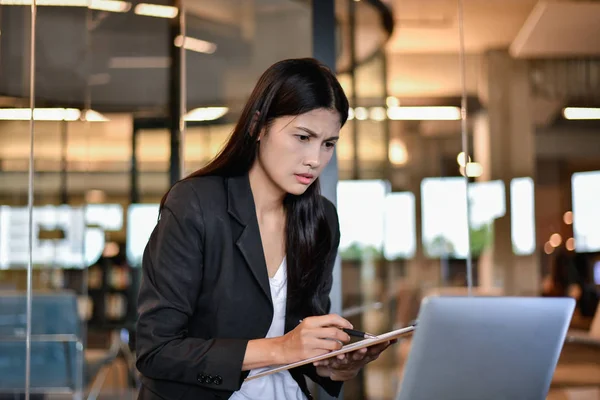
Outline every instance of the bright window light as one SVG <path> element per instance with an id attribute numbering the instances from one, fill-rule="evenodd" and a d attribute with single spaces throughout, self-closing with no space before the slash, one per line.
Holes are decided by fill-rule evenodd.
<path id="1" fill-rule="evenodd" d="M 39 121 L 75 121 L 79 120 L 82 114 L 81 110 L 70 108 L 35 108 L 33 114 L 34 120 Z M 31 119 L 31 108 L 16 108 L 12 109 L 6 108 L 0 108 L 0 120 L 26 121 Z M 94 110 L 88 110 L 83 113 L 86 120 L 94 122 L 108 121 L 108 118 Z"/>
<path id="2" fill-rule="evenodd" d="M 134 12 L 135 14 L 161 18 L 172 18 L 176 17 L 178 13 L 178 9 L 176 7 L 144 3 L 140 3 L 135 7 Z"/>
<path id="3" fill-rule="evenodd" d="M 131 204 L 128 209 L 127 218 L 126 246 L 127 260 L 133 267 L 137 267 L 141 266 L 144 251 L 152 232 L 157 224 L 159 213 L 159 204 Z"/>
<path id="4" fill-rule="evenodd" d="M 566 119 L 571 120 L 581 120 L 600 119 L 600 108 L 586 108 L 568 107 L 563 110 L 563 115 Z"/>
<path id="5" fill-rule="evenodd" d="M 415 199 L 414 194 L 410 192 L 395 192 L 387 195 L 385 199 L 385 213 L 384 222 L 385 226 L 384 233 L 384 257 L 389 260 L 400 259 L 409 259 L 414 256 L 416 249 L 416 230 Z"/>
<path id="6" fill-rule="evenodd" d="M 340 223 L 341 238 L 339 247 L 342 253 L 356 253 L 353 255 L 362 257 L 371 252 L 379 254 L 383 248 L 385 228 L 385 205 L 386 197 L 390 190 L 390 186 L 387 181 L 379 180 L 344 180 L 337 183 L 337 206 Z"/>
<path id="7" fill-rule="evenodd" d="M 33 114 L 33 119 L 40 121 L 75 121 L 79 119 L 81 114 L 80 110 L 71 108 L 35 108 Z M 4 109 L 0 109 L 0 120 L 31 120 L 31 108 L 16 108 L 12 109 L 6 108 Z"/>
<path id="8" fill-rule="evenodd" d="M 131 9 L 131 4 L 130 2 L 114 0 L 91 0 L 89 4 L 89 8 L 96 10 L 112 12 L 125 13 Z"/>
<path id="9" fill-rule="evenodd" d="M 460 109 L 457 107 L 444 106 L 434 107 L 436 106 L 428 107 L 419 107 L 403 106 L 401 107 L 390 107 L 387 112 L 388 118 L 392 120 L 460 120 Z"/>
<path id="10" fill-rule="evenodd" d="M 512 178 L 510 185 L 511 225 L 512 246 L 514 254 L 519 255 L 529 255 L 534 253 L 536 247 L 535 228 L 534 184 L 533 179 L 529 177 Z"/>
<path id="11" fill-rule="evenodd" d="M 212 121 L 222 117 L 228 112 L 228 107 L 203 107 L 201 108 L 197 108 L 187 113 L 184 118 L 187 121 Z"/>
<path id="12" fill-rule="evenodd" d="M 467 218 L 467 208 L 466 183 L 464 178 L 452 177 L 445 178 L 424 178 L 421 184 L 422 228 L 422 241 L 426 255 L 431 258 L 446 257 L 465 259 L 469 251 L 468 240 L 469 228 L 468 219 L 471 226 L 472 234 L 483 238 L 484 247 L 488 245 L 485 235 L 486 230 L 490 228 L 494 220 L 505 215 L 506 208 L 505 197 L 505 189 L 502 181 L 494 181 L 469 183 L 470 219 Z M 477 250 L 475 245 L 477 241 L 473 240 L 471 244 L 471 249 Z"/>
<path id="13" fill-rule="evenodd" d="M 123 13 L 128 11 L 132 8 L 130 2 L 115 0 L 37 0 L 35 5 L 39 6 L 75 7 L 88 7 L 91 9 L 110 12 L 116 12 Z M 0 5 L 31 6 L 33 0 L 0 0 Z"/>
<path id="14" fill-rule="evenodd" d="M 596 252 L 600 251 L 600 209 L 598 205 L 600 198 L 600 171 L 576 172 L 571 177 L 573 213 L 573 227 L 575 243 L 575 247 L 578 252 Z"/>
<path id="15" fill-rule="evenodd" d="M 179 35 L 175 39 L 174 43 L 176 47 L 183 47 L 187 50 L 193 51 L 206 54 L 213 54 L 217 48 L 217 44 L 192 37 Z"/>

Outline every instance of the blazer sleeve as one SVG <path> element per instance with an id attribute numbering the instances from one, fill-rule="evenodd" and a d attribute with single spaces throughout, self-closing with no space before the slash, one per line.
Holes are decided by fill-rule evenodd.
<path id="1" fill-rule="evenodd" d="M 234 391 L 240 388 L 242 381 L 242 366 L 248 339 L 202 339 L 188 336 L 188 322 L 194 313 L 203 277 L 203 245 L 206 232 L 200 202 L 190 181 L 182 181 L 173 187 L 164 204 L 159 221 L 144 252 L 142 281 L 138 297 L 138 319 L 136 333 L 137 367 L 141 374 L 148 378 L 197 385 L 210 389 Z"/>
<path id="2" fill-rule="evenodd" d="M 326 279 L 320 295 L 322 304 L 325 304 L 325 310 L 329 314 L 331 306 L 330 296 L 333 280 L 333 270 L 337 256 L 340 238 L 339 220 L 335 206 L 328 200 L 324 198 L 325 213 L 329 224 L 332 236 L 332 247 L 327 265 L 327 270 L 325 275 Z M 316 373 L 316 367 L 312 364 L 306 364 L 303 373 L 313 381 L 322 387 L 330 396 L 339 397 L 343 383 L 339 381 L 332 381 L 331 379 L 320 376 Z"/>

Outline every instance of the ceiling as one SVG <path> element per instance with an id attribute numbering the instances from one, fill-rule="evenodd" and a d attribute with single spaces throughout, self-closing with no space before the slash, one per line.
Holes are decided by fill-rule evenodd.
<path id="1" fill-rule="evenodd" d="M 92 109 L 104 112 L 147 111 L 160 113 L 165 111 L 169 100 L 169 73 L 171 40 L 169 31 L 171 20 L 136 15 L 132 12 L 124 13 L 106 13 L 92 11 L 93 24 L 89 24 L 86 8 L 68 7 L 39 7 L 37 12 L 36 61 L 36 101 L 39 107 L 86 107 L 88 101 Z M 260 73 L 273 63 L 285 58 L 311 55 L 311 6 L 304 1 L 284 0 L 191 0 L 186 3 L 186 35 L 217 44 L 217 51 L 211 54 L 186 51 L 187 80 L 186 91 L 189 107 L 218 105 L 235 106 L 247 96 Z M 28 7 L 2 6 L 0 16 L 1 40 L 0 51 L 0 94 L 6 97 L 27 98 L 29 91 L 29 67 L 28 52 L 30 41 L 28 29 L 23 29 L 23 21 L 29 22 Z M 168 4 L 167 0 L 153 0 L 153 3 Z M 133 0 L 133 5 L 143 1 Z"/>
<path id="2" fill-rule="evenodd" d="M 600 1 L 584 1 L 556 2 L 540 1 L 535 6 L 521 30 L 510 47 L 511 55 L 518 58 L 572 58 L 596 56 L 600 55 L 600 23 Z"/>
<path id="3" fill-rule="evenodd" d="M 387 50 L 391 53 L 412 54 L 416 53 L 420 54 L 459 53 L 458 0 L 394 0 L 390 2 L 393 8 L 396 23 L 394 33 L 387 45 Z M 490 48 L 508 48 L 538 0 L 463 0 L 463 15 L 466 53 L 479 53 Z"/>
<path id="4" fill-rule="evenodd" d="M 586 80 L 592 82 L 598 68 L 591 62 L 600 59 L 600 23 L 600 1 L 594 0 L 581 1 L 577 0 L 462 0 L 463 14 L 466 84 L 467 94 L 476 95 L 480 92 L 481 71 L 487 50 L 508 50 L 513 57 L 545 62 L 532 68 L 532 81 L 548 78 L 544 84 L 548 91 L 560 92 L 561 88 L 551 87 L 561 84 L 577 90 L 578 94 L 589 95 L 590 90 L 597 94 L 596 84 L 587 88 L 580 88 L 583 75 L 591 77 Z M 387 4 L 394 9 L 395 29 L 386 46 L 388 57 L 388 86 L 390 94 L 400 98 L 457 96 L 461 94 L 462 86 L 460 75 L 459 0 L 388 0 Z M 585 61 L 589 66 L 578 62 L 567 70 L 561 63 L 565 58 Z M 554 75 L 542 76 L 545 70 L 551 71 Z M 547 115 L 542 115 L 539 119 L 547 119 Z"/>
<path id="5" fill-rule="evenodd" d="M 36 100 L 39 107 L 89 107 L 102 112 L 119 112 L 140 111 L 152 113 L 164 113 L 169 100 L 169 54 L 170 50 L 169 33 L 170 20 L 136 15 L 132 12 L 114 13 L 91 12 L 94 23 L 90 24 L 86 9 L 74 7 L 39 7 L 37 16 L 36 59 Z M 187 79 L 186 92 L 188 108 L 217 105 L 225 105 L 235 109 L 248 96 L 260 74 L 271 64 L 285 58 L 310 56 L 312 52 L 311 21 L 311 5 L 309 0 L 184 0 L 186 35 L 217 44 L 217 51 L 210 55 L 186 51 Z M 30 19 L 27 7 L 1 6 L 0 21 L 0 95 L 4 106 L 22 106 L 27 104 L 9 104 L 9 99 L 27 99 L 29 71 L 28 49 L 30 42 L 28 30 L 23 28 L 23 22 Z M 381 14 L 367 1 L 354 3 L 357 19 L 357 60 L 364 60 L 381 48 L 390 35 L 383 27 Z M 336 0 L 339 44 L 338 68 L 343 71 L 349 68 L 349 55 L 346 0 Z M 169 4 L 169 0 L 152 0 L 153 4 Z M 143 0 L 130 0 L 134 6 Z"/>
<path id="6" fill-rule="evenodd" d="M 92 77 L 99 78 L 87 93 L 85 12 L 71 8 L 39 7 L 38 13 L 37 73 L 36 96 L 40 105 L 56 100 L 64 106 L 79 107 L 88 94 L 93 108 L 104 111 L 163 110 L 168 102 L 168 70 L 166 66 L 151 68 L 111 68 L 114 57 L 153 57 L 159 61 L 168 61 L 168 20 L 141 17 L 131 14 L 112 14 L 101 20 L 89 38 L 92 47 L 89 53 Z M 188 35 L 217 43 L 219 51 L 210 55 L 187 52 L 187 97 L 189 106 L 225 104 L 243 100 L 249 93 L 258 75 L 269 65 L 282 58 L 311 55 L 312 42 L 310 31 L 311 12 L 309 0 L 184 0 Z M 579 51 L 600 55 L 600 43 L 592 33 L 596 25 L 588 21 L 600 20 L 600 2 L 582 1 L 562 1 L 548 12 L 535 14 L 537 0 L 463 0 L 464 14 L 466 85 L 469 94 L 477 95 L 483 53 L 489 49 L 512 49 L 514 54 L 544 56 L 559 38 L 562 47 L 575 43 L 584 44 Z M 393 10 L 394 30 L 386 45 L 389 94 L 402 98 L 455 97 L 461 95 L 458 10 L 458 0 L 381 0 Z M 26 7 L 2 7 L 1 17 L 0 95 L 27 98 L 28 59 L 23 49 L 28 47 L 28 38 L 22 22 L 28 18 Z M 368 0 L 353 2 L 357 12 L 357 59 L 367 59 L 386 39 L 387 33 L 382 26 L 382 19 Z M 336 15 L 340 24 L 339 35 L 340 41 L 338 67 L 348 65 L 347 18 L 348 0 L 336 0 Z M 379 86 L 380 74 L 362 74 L 357 91 L 367 96 Z M 553 28 L 560 25 L 563 30 L 550 41 L 544 39 Z M 569 22 L 561 25 L 561 10 Z M 152 0 L 165 5 L 167 0 Z"/>
<path id="7" fill-rule="evenodd" d="M 388 5 L 394 9 L 395 26 L 393 34 L 386 46 L 388 57 L 388 88 L 391 95 L 401 98 L 426 97 L 445 97 L 460 96 L 462 89 L 459 53 L 461 47 L 459 37 L 458 0 L 389 0 Z M 519 32 L 537 0 L 463 0 L 463 9 L 466 89 L 470 95 L 477 95 L 483 53 L 488 49 L 507 49 Z"/>

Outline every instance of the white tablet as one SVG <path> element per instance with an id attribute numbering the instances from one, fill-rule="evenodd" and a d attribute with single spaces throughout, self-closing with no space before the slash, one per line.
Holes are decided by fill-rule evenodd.
<path id="1" fill-rule="evenodd" d="M 270 368 L 260 372 L 245 379 L 246 382 L 257 378 L 297 367 L 343 354 L 382 343 L 388 341 L 400 338 L 413 332 L 416 326 L 412 325 L 407 327 L 392 331 L 379 335 L 375 338 L 365 339 L 343 346 L 341 349 L 318 356 L 313 357 L 293 363 Z"/>

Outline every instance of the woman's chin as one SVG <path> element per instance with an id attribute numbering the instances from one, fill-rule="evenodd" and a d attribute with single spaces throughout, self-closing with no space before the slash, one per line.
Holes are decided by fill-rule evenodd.
<path id="1" fill-rule="evenodd" d="M 298 196 L 303 194 L 310 186 L 311 185 L 299 184 L 301 183 L 296 183 L 286 188 L 287 193 Z"/>

